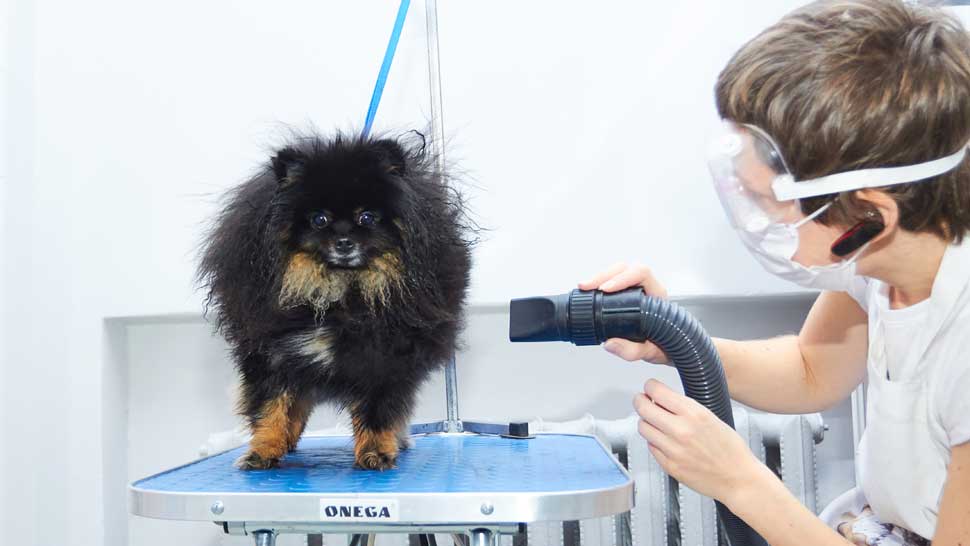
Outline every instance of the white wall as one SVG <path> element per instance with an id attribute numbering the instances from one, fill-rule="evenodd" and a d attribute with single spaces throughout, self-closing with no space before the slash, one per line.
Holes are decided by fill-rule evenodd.
<path id="1" fill-rule="evenodd" d="M 117 511 L 102 485 L 118 472 L 119 416 L 117 348 L 105 328 L 105 318 L 199 312 L 201 297 L 192 290 L 193 256 L 202 221 L 213 212 L 214 195 L 243 178 L 265 157 L 281 122 L 298 125 L 311 120 L 324 129 L 360 125 L 397 2 L 273 2 L 239 1 L 146 3 L 117 0 L 6 0 L 4 46 L 4 186 L 0 196 L 0 295 L 3 312 L 0 322 L 0 528 L 25 544 L 101 544 L 116 539 L 104 517 Z M 710 90 L 717 70 L 740 43 L 800 1 L 696 2 L 448 2 L 441 6 L 444 95 L 451 154 L 475 178 L 474 205 L 481 223 L 494 229 L 476 253 L 474 302 L 500 302 L 523 294 L 565 290 L 580 278 L 620 258 L 651 263 L 675 294 L 766 292 L 788 289 L 760 272 L 728 232 L 700 162 L 705 134 L 714 121 Z M 425 124 L 428 115 L 422 2 L 413 4 L 377 124 L 380 129 L 397 130 Z"/>
<path id="2" fill-rule="evenodd" d="M 24 529 L 26 518 L 33 522 L 37 485 L 32 471 L 23 472 L 12 470 L 9 463 L 22 461 L 23 457 L 14 455 L 13 450 L 26 451 L 24 446 L 35 440 L 23 418 L 25 397 L 17 395 L 18 383 L 26 378 L 24 373 L 18 373 L 15 362 L 20 361 L 26 343 L 16 344 L 15 340 L 27 331 L 19 321 L 26 318 L 13 310 L 17 301 L 13 288 L 24 276 L 17 274 L 27 247 L 15 240 L 13 234 L 18 232 L 12 202 L 20 200 L 25 194 L 24 187 L 14 184 L 14 180 L 30 180 L 31 156 L 29 152 L 33 133 L 33 124 L 30 112 L 32 105 L 31 55 L 32 11 L 28 3 L 11 0 L 3 0 L 2 7 L 3 26 L 0 35 L 0 56 L 3 70 L 0 85 L 1 111 L 3 116 L 0 158 L 0 246 L 0 524 L 14 532 Z M 41 405 L 32 424 L 42 425 L 49 414 Z"/>
<path id="3" fill-rule="evenodd" d="M 761 273 L 730 234 L 709 185 L 702 159 L 706 135 L 715 122 L 711 91 L 717 71 L 736 47 L 799 0 L 757 0 L 739 6 L 711 0 L 699 3 L 543 2 L 441 3 L 444 99 L 453 155 L 479 186 L 473 204 L 483 225 L 494 229 L 477 254 L 473 301 L 498 302 L 509 299 L 510 283 L 523 292 L 571 285 L 577 277 L 622 258 L 650 261 L 678 294 L 775 291 L 789 288 Z M 169 2 L 158 4 L 112 0 L 31 2 L 37 17 L 26 33 L 33 42 L 34 94 L 38 195 L 67 199 L 50 212 L 71 226 L 64 236 L 72 251 L 82 249 L 83 285 L 103 288 L 95 303 L 110 316 L 199 310 L 199 296 L 192 291 L 193 254 L 203 220 L 211 215 L 215 196 L 244 177 L 263 161 L 282 124 L 313 122 L 325 130 L 360 125 L 397 2 Z M 378 121 L 378 128 L 393 130 L 424 125 L 428 115 L 422 2 L 413 4 Z M 537 234 L 523 245 L 522 234 Z"/>
<path id="4" fill-rule="evenodd" d="M 8 111 L 9 86 L 8 79 L 10 58 L 9 51 L 12 40 L 9 33 L 9 23 L 11 12 L 10 1 L 0 0 L 0 127 L 7 127 L 10 122 Z M 6 266 L 0 257 L 0 430 L 5 422 L 4 388 L 5 380 L 5 363 L 6 314 Z M 9 166 L 7 150 L 7 130 L 0 130 L 0 256 L 4 254 L 5 237 L 6 187 L 9 174 Z M 6 490 L 6 469 L 0 466 L 0 514 L 6 512 L 6 497 L 2 492 Z M 3 453 L 3 443 L 0 443 L 0 453 Z"/>
<path id="5" fill-rule="evenodd" d="M 484 186 L 474 202 L 494 231 L 476 255 L 475 297 L 489 302 L 507 299 L 510 291 L 525 294 L 570 286 L 579 278 L 618 260 L 649 262 L 674 294 L 692 294 L 772 292 L 792 289 L 765 275 L 747 256 L 728 227 L 710 184 L 705 162 L 706 141 L 718 122 L 713 103 L 713 88 L 718 72 L 740 45 L 801 0 L 739 2 L 503 2 L 442 4 L 442 53 L 446 122 L 458 140 L 455 153 Z"/>

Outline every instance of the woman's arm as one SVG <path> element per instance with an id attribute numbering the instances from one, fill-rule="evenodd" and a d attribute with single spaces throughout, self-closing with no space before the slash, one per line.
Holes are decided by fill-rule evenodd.
<path id="1" fill-rule="evenodd" d="M 717 339 L 715 343 L 723 361 L 732 398 L 757 409 L 777 413 L 810 413 L 828 409 L 846 398 L 865 376 L 868 338 L 868 316 L 848 294 L 837 292 L 823 292 L 815 302 L 798 336 L 791 336 L 759 341 L 736 341 Z"/>
<path id="2" fill-rule="evenodd" d="M 846 398 L 865 376 L 868 335 L 866 314 L 853 299 L 844 293 L 823 292 L 814 304 L 798 336 L 790 336 L 760 341 L 734 341 L 723 339 L 714 340 L 724 365 L 732 398 L 759 409 L 776 413 L 810 413 L 827 409 Z M 663 298 L 667 296 L 666 290 L 647 267 L 618 264 L 578 286 L 585 290 L 597 289 L 612 292 L 640 285 L 647 294 Z M 667 363 L 667 358 L 657 346 L 649 342 L 637 343 L 620 339 L 611 339 L 605 345 L 606 350 L 628 361 Z"/>
<path id="3" fill-rule="evenodd" d="M 734 513 L 760 534 L 772 546 L 802 546 L 808 544 L 815 546 L 847 546 L 853 544 L 827 525 L 797 500 L 778 478 L 766 467 L 762 465 L 762 475 L 753 476 L 746 486 L 740 487 L 722 501 Z"/>
<path id="4" fill-rule="evenodd" d="M 932 542 L 933 546 L 970 546 L 970 443 L 966 443 L 953 448 L 947 474 L 947 479 L 940 507 L 936 532 Z"/>
<path id="5" fill-rule="evenodd" d="M 738 434 L 697 402 L 673 391 L 658 381 L 650 380 L 645 386 L 643 394 L 637 395 L 633 403 L 641 419 L 638 432 L 648 441 L 648 447 L 663 469 L 681 483 L 702 494 L 719 500 L 754 529 L 773 546 L 846 546 L 851 544 L 820 520 L 797 500 L 771 471 L 756 458 Z"/>
<path id="6" fill-rule="evenodd" d="M 724 502 L 734 513 L 743 519 L 756 530 L 773 546 L 808 544 L 844 546 L 847 542 L 799 503 L 777 479 L 765 468 L 767 475 L 749 481 L 748 486 L 738 488 L 735 494 L 727 497 Z M 953 448 L 935 536 L 932 542 L 933 546 L 970 546 L 970 443 Z"/>

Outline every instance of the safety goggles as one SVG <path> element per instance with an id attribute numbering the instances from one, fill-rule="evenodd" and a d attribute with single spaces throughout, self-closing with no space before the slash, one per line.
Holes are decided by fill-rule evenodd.
<path id="1" fill-rule="evenodd" d="M 803 214 L 799 203 L 800 199 L 867 188 L 888 186 L 926 180 L 953 170 L 961 163 L 966 154 L 966 145 L 955 153 L 940 159 L 914 165 L 866 169 L 843 172 L 815 179 L 797 181 L 791 173 L 779 148 L 770 136 L 755 126 L 725 122 L 709 148 L 708 164 L 718 196 L 732 225 L 736 228 L 752 233 L 761 232 L 773 223 L 800 224 L 812 219 L 823 211 L 827 205 L 807 217 Z"/>

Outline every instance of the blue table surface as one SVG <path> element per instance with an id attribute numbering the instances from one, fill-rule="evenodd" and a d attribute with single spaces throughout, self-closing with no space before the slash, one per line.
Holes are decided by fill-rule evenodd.
<path id="1" fill-rule="evenodd" d="M 348 436 L 326 437 L 307 437 L 301 440 L 296 451 L 286 455 L 275 469 L 242 471 L 235 468 L 232 463 L 245 452 L 243 447 L 191 463 L 136 482 L 133 487 L 154 491 L 197 493 L 374 493 L 563 492 L 619 487 L 629 482 L 616 461 L 594 438 L 582 436 L 541 434 L 527 440 L 475 435 L 431 435 L 414 437 L 414 445 L 400 454 L 397 468 L 383 472 L 357 469 L 353 464 L 353 439 Z"/>

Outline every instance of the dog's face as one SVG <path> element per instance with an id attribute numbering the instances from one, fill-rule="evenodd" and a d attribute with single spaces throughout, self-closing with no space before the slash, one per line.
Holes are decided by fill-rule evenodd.
<path id="1" fill-rule="evenodd" d="M 274 166 L 289 219 L 289 243 L 293 251 L 304 253 L 331 270 L 343 269 L 356 270 L 368 268 L 373 260 L 398 252 L 401 244 L 399 208 L 400 186 L 395 182 L 396 171 L 404 166 L 396 162 L 395 154 L 401 149 L 386 141 L 373 141 L 369 143 L 338 144 L 308 151 L 282 150 L 274 160 Z"/>
<path id="2" fill-rule="evenodd" d="M 357 293 L 372 310 L 387 304 L 393 296 L 404 291 L 405 229 L 409 227 L 408 220 L 421 223 L 417 214 L 409 213 L 414 200 L 404 174 L 408 164 L 404 150 L 395 141 L 348 139 L 323 140 L 315 139 L 300 147 L 281 150 L 272 160 L 278 186 L 273 204 L 274 232 L 284 240 L 282 274 L 279 301 L 281 307 L 307 305 L 324 312 L 332 303 L 344 300 L 349 291 Z"/>
<path id="3" fill-rule="evenodd" d="M 332 269 L 363 269 L 375 258 L 398 248 L 400 236 L 392 220 L 394 209 L 387 200 L 390 190 L 384 182 L 365 171 L 356 176 L 347 173 L 335 174 L 339 177 L 350 176 L 346 184 L 333 173 L 305 179 L 303 183 L 309 186 L 299 201 L 292 225 L 292 240 L 298 249 L 309 254 Z"/>
<path id="4" fill-rule="evenodd" d="M 359 268 L 365 265 L 371 257 L 382 254 L 383 249 L 388 248 L 391 237 L 386 228 L 380 224 L 384 214 L 382 208 L 367 205 L 368 200 L 359 200 L 357 205 L 347 205 L 339 207 L 322 207 L 307 214 L 309 229 L 303 229 L 300 238 L 300 247 L 318 257 L 329 266 L 335 268 Z"/>

